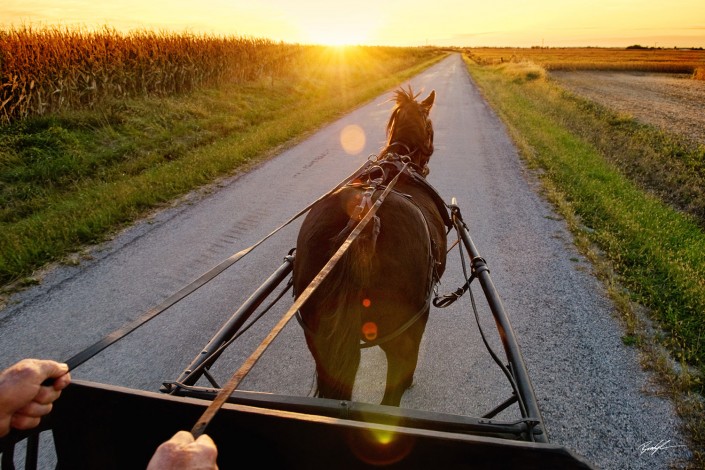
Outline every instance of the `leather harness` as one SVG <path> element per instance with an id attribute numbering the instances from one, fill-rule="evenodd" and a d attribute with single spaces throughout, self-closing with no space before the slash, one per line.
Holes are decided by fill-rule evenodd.
<path id="1" fill-rule="evenodd" d="M 453 225 L 447 206 L 433 186 L 421 175 L 422 169 L 417 165 L 409 161 L 409 156 L 402 156 L 395 153 L 387 153 L 353 175 L 343 187 L 357 187 L 365 190 L 360 203 L 354 211 L 347 225 L 338 236 L 338 238 L 345 238 L 371 206 L 374 192 L 386 188 L 387 183 L 393 179 L 399 172 L 403 171 L 407 181 L 420 188 L 430 196 L 443 220 L 444 224 L 450 229 Z M 383 337 L 372 340 L 361 339 L 360 348 L 367 348 L 379 345 L 399 336 L 417 321 L 427 310 L 431 302 L 431 292 L 434 284 L 439 280 L 435 269 L 436 261 L 431 249 L 430 252 L 431 263 L 430 268 L 433 280 L 430 284 L 426 302 L 411 318 L 393 332 Z M 411 195 L 392 189 L 393 192 L 411 201 L 419 211 L 425 223 L 426 230 L 432 246 L 436 242 L 431 238 L 428 221 L 420 208 Z M 296 311 L 296 318 L 302 328 L 310 334 L 314 334 L 303 321 L 300 311 Z"/>

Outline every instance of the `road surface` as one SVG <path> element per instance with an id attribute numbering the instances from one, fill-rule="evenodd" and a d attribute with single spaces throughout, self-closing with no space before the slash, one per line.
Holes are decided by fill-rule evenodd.
<path id="1" fill-rule="evenodd" d="M 539 194 L 535 176 L 524 167 L 504 127 L 473 84 L 459 55 L 453 55 L 410 81 L 412 87 L 426 95 L 435 88 L 438 96 L 431 117 L 435 126 L 436 151 L 431 160 L 429 180 L 446 200 L 456 197 L 480 254 L 484 257 L 519 340 L 552 443 L 566 446 L 601 469 L 663 468 L 688 454 L 672 404 L 658 395 L 658 385 L 641 369 L 637 350 L 623 344 L 614 309 L 584 258 L 575 250 L 565 224 Z M 0 343 L 2 367 L 29 355 L 65 360 L 158 303 L 230 255 L 256 242 L 347 176 L 383 145 L 385 124 L 392 106 L 391 91 L 319 131 L 303 142 L 242 175 L 221 182 L 209 191 L 196 192 L 175 207 L 162 211 L 122 233 L 113 240 L 91 250 L 93 259 L 52 271 L 41 284 L 15 296 L 0 316 Z M 192 295 L 72 372 L 72 377 L 157 392 L 164 381 L 175 380 L 241 302 L 277 268 L 294 243 L 299 220 Z M 481 343 L 467 294 L 448 309 L 432 309 L 413 386 L 405 395 L 401 406 L 479 417 L 509 396 L 511 390 Z M 291 321 L 239 388 L 308 397 L 314 388 L 313 366 L 298 323 Z M 255 347 L 290 303 L 286 302 L 256 324 L 249 335 L 225 353 L 212 372 L 223 384 Z M 381 399 L 386 365 L 378 349 L 365 350 L 354 399 L 374 403 Z M 351 124 L 362 128 L 366 143 L 359 153 L 349 156 L 340 145 L 341 131 Z M 462 282 L 459 257 L 452 251 L 440 291 L 454 291 Z M 493 321 L 481 303 L 482 324 L 487 332 L 494 333 Z M 668 440 L 670 448 L 644 452 L 649 444 Z M 519 416 L 513 408 L 498 417 L 509 419 Z M 495 333 L 490 343 L 501 352 Z M 474 285 L 475 298 L 481 299 L 481 289 Z"/>

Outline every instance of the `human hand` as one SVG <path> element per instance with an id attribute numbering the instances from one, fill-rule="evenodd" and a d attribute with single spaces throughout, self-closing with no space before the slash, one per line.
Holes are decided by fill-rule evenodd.
<path id="1" fill-rule="evenodd" d="M 7 435 L 11 428 L 22 429 L 30 429 L 38 425 L 42 417 L 51 411 L 53 402 L 60 396 L 61 391 L 68 386 L 71 380 L 67 365 L 50 360 L 24 359 L 11 366 L 0 373 L 0 437 Z M 47 379 L 55 379 L 53 384 L 43 386 L 42 383 Z"/>
<path id="2" fill-rule="evenodd" d="M 158 447 L 149 463 L 147 470 L 160 470 L 164 469 L 177 470 L 217 470 L 217 449 L 214 442 L 209 436 L 204 434 L 195 439 L 191 433 L 186 431 L 179 431 L 170 439 L 162 444 Z"/>

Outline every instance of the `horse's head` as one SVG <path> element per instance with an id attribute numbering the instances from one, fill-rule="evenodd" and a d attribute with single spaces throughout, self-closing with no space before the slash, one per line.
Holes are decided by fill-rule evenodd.
<path id="1" fill-rule="evenodd" d="M 431 91 L 428 97 L 421 102 L 415 101 L 419 94 L 414 94 L 410 86 L 408 90 L 400 89 L 395 92 L 396 105 L 393 110 L 387 125 L 387 143 L 380 156 L 393 151 L 400 155 L 408 155 L 425 177 L 429 172 L 427 164 L 434 150 L 433 144 L 434 130 L 429 115 L 435 99 L 435 91 Z"/>

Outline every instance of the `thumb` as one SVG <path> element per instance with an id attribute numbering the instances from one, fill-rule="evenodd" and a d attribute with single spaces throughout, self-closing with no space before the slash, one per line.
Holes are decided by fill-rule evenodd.
<path id="1" fill-rule="evenodd" d="M 64 376 L 68 377 L 69 368 L 67 364 L 49 360 L 42 360 L 38 362 L 39 369 L 39 373 L 42 379 L 41 386 L 48 386 L 55 385 L 57 381 L 54 380 Z M 62 381 L 59 388 L 64 388 L 68 385 L 69 379 Z"/>
<path id="2" fill-rule="evenodd" d="M 216 447 L 214 442 L 211 437 L 206 434 L 201 434 L 195 441 L 195 442 L 208 447 L 212 447 L 214 448 Z"/>

